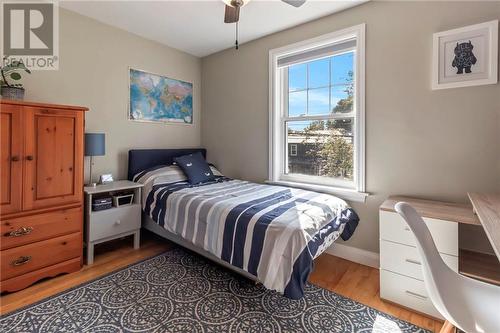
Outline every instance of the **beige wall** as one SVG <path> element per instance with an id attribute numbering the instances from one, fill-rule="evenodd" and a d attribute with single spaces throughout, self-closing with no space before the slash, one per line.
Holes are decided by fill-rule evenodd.
<path id="1" fill-rule="evenodd" d="M 133 148 L 196 147 L 200 145 L 201 79 L 201 59 L 159 44 L 66 10 L 60 8 L 60 66 L 58 71 L 36 71 L 25 80 L 26 93 L 25 100 L 89 106 L 90 110 L 86 115 L 86 132 L 106 132 L 106 156 L 95 158 L 94 176 L 110 172 L 116 178 L 126 178 L 127 166 L 127 150 Z M 194 125 L 171 125 L 133 122 L 127 120 L 128 96 L 128 66 L 194 83 Z"/>
<path id="2" fill-rule="evenodd" d="M 365 204 L 352 204 L 362 219 L 357 232 L 347 245 L 378 252 L 378 206 L 389 194 L 403 194 L 435 199 L 466 202 L 466 191 L 500 191 L 500 84 L 493 85 L 436 91 L 431 90 L 432 33 L 500 18 L 500 2 L 477 2 L 472 3 L 430 2 L 372 2 L 242 45 L 239 51 L 231 49 L 207 57 L 202 60 L 203 111 L 201 132 L 203 145 L 208 149 L 209 157 L 228 176 L 259 181 L 267 179 L 268 161 L 268 53 L 271 49 L 362 23 L 367 23 L 366 60 L 366 189 L 371 195 Z"/>

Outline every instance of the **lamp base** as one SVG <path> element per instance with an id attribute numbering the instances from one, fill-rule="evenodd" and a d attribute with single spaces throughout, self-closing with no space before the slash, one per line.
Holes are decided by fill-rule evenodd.
<path id="1" fill-rule="evenodd" d="M 90 166 L 89 179 L 89 183 L 87 184 L 85 184 L 85 186 L 90 187 L 96 187 L 97 185 L 97 183 L 91 181 L 93 180 L 92 173 L 93 161 L 93 157 L 91 154 L 90 159 Z"/>

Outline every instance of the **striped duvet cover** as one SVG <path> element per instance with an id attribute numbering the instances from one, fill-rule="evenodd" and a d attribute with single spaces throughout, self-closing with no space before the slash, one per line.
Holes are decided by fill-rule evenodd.
<path id="1" fill-rule="evenodd" d="M 260 184 L 218 176 L 216 181 L 195 186 L 189 184 L 180 169 L 174 165 L 141 172 L 133 180 L 144 184 L 142 205 L 144 212 L 162 227 L 234 266 L 242 269 L 255 276 L 266 288 L 278 291 L 291 298 L 297 299 L 303 296 L 305 283 L 313 266 L 313 260 L 340 236 L 345 240 L 349 238 L 358 224 L 358 216 L 344 201 L 331 195 L 298 189 Z"/>

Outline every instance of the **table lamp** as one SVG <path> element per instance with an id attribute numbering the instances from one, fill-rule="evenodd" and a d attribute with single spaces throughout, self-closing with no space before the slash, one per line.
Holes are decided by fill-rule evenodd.
<path id="1" fill-rule="evenodd" d="M 90 173 L 88 186 L 96 186 L 96 183 L 93 182 L 92 172 L 93 164 L 93 156 L 105 156 L 105 133 L 85 133 L 85 156 L 90 156 Z"/>

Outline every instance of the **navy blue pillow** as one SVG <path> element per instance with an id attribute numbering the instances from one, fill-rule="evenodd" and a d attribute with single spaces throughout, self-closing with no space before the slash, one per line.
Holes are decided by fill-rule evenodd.
<path id="1" fill-rule="evenodd" d="M 203 183 L 214 180 L 216 178 L 212 172 L 208 164 L 201 153 L 196 153 L 174 158 L 174 160 L 187 176 L 188 180 L 191 184 L 198 184 Z"/>

